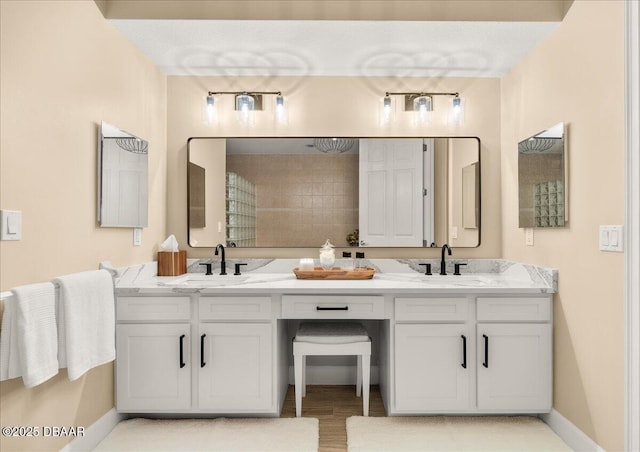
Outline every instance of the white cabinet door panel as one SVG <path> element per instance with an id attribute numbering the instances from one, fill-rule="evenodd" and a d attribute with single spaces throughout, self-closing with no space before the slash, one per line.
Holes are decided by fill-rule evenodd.
<path id="1" fill-rule="evenodd" d="M 516 410 L 521 409 L 547 411 L 551 410 L 552 375 L 551 324 L 480 324 L 477 328 L 478 409 Z"/>
<path id="2" fill-rule="evenodd" d="M 190 324 L 164 324 L 160 325 L 138 324 L 121 324 L 116 327 L 117 354 L 117 410 L 122 411 L 148 410 L 165 411 L 191 408 L 191 395 Z"/>
<path id="3" fill-rule="evenodd" d="M 470 408 L 470 386 L 472 381 L 474 363 L 472 349 L 472 338 L 466 325 L 406 324 L 397 324 L 396 329 L 395 360 L 396 364 L 395 384 L 396 410 L 401 411 L 415 411 L 428 412 L 436 410 L 464 410 Z"/>
<path id="4" fill-rule="evenodd" d="M 272 341 L 272 324 L 253 324 L 211 323 L 200 325 L 199 338 L 201 361 L 198 365 L 199 373 L 199 408 L 220 411 L 258 411 L 272 409 L 272 368 L 273 364 Z"/>

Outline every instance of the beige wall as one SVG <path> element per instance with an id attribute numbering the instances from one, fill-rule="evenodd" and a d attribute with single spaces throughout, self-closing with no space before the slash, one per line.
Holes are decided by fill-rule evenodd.
<path id="1" fill-rule="evenodd" d="M 357 136 L 369 137 L 384 136 L 477 136 L 481 139 L 483 228 L 480 247 L 454 250 L 454 257 L 495 257 L 501 255 L 500 214 L 500 104 L 498 79 L 399 79 L 343 77 L 287 77 L 269 78 L 177 77 L 168 78 L 168 163 L 170 170 L 168 176 L 168 233 L 174 233 L 181 244 L 187 244 L 186 193 L 186 144 L 189 137 L 260 136 Z M 378 115 L 382 97 L 386 91 L 459 91 L 465 99 L 465 125 L 456 127 L 446 123 L 450 98 L 435 97 L 434 121 L 431 125 L 419 127 L 413 125 L 408 113 L 400 112 L 396 113 L 396 123 L 386 128 L 380 125 Z M 257 112 L 254 126 L 248 128 L 237 123 L 233 109 L 233 96 L 222 97 L 218 111 L 220 121 L 213 125 L 204 124 L 201 119 L 202 98 L 209 91 L 238 90 L 282 90 L 288 110 L 289 123 L 287 127 L 274 125 L 269 112 Z M 315 248 L 229 249 L 229 257 L 306 257 L 318 253 Z M 436 249 L 372 248 L 365 251 L 370 258 L 395 257 L 438 257 Z M 212 253 L 210 248 L 189 248 L 188 257 L 210 257 Z"/>
<path id="2" fill-rule="evenodd" d="M 559 292 L 555 299 L 554 320 L 554 408 L 607 450 L 624 450 L 624 332 L 623 305 L 624 269 L 623 254 L 598 251 L 598 225 L 624 223 L 624 46 L 623 42 L 624 18 L 623 1 L 575 1 L 560 28 L 502 79 L 502 152 L 503 258 L 559 268 Z M 525 246 L 524 229 L 518 229 L 517 141 L 562 121 L 568 122 L 569 183 L 569 224 L 563 229 L 535 229 L 534 247 Z"/>
<path id="3" fill-rule="evenodd" d="M 165 235 L 166 204 L 166 78 L 103 18 L 92 1 L 1 1 L 0 6 L 1 55 L 0 68 L 1 130 L 0 205 L 2 209 L 21 210 L 23 217 L 23 240 L 14 242 L 0 242 L 0 288 L 6 290 L 18 285 L 46 281 L 59 275 L 97 268 L 100 260 L 110 260 L 116 267 L 152 260 L 156 243 Z M 131 229 L 100 229 L 96 223 L 97 151 L 98 125 L 102 119 L 149 140 L 149 227 L 143 231 L 143 246 L 133 248 Z M 65 371 L 42 385 L 27 391 L 19 378 L 0 383 L 1 425 L 34 426 L 89 426 L 113 407 L 113 366 L 109 364 L 95 369 L 74 382 L 69 382 Z M 63 446 L 69 439 L 26 439 L 1 437 L 1 450 L 55 450 Z"/>

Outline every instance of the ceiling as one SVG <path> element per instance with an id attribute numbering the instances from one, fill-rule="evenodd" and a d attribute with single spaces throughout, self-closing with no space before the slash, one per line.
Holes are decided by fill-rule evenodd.
<path id="1" fill-rule="evenodd" d="M 574 0 L 224 0 L 94 0 L 103 15 L 167 75 L 228 76 L 298 76 L 431 77 L 501 77 L 558 26 Z"/>
<path id="2" fill-rule="evenodd" d="M 167 75 L 228 76 L 352 76 L 375 77 L 501 77 L 555 29 L 561 22 L 481 21 L 389 21 L 335 20 L 203 20 L 181 19 L 110 19 L 114 26 L 145 54 Z"/>

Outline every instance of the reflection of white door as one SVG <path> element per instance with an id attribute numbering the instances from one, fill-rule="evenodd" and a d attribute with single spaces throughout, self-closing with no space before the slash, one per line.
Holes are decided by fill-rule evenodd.
<path id="1" fill-rule="evenodd" d="M 147 226 L 147 155 L 129 152 L 122 149 L 116 144 L 116 140 L 104 140 L 102 154 L 102 195 L 101 226 Z"/>
<path id="2" fill-rule="evenodd" d="M 423 139 L 360 139 L 359 218 L 361 246 L 422 246 L 423 242 Z"/>

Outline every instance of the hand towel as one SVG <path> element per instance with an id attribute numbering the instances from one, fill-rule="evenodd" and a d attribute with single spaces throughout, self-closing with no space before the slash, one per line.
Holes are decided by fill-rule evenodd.
<path id="1" fill-rule="evenodd" d="M 12 295 L 4 300 L 4 308 L 0 333 L 0 381 L 16 378 L 21 376 L 21 365 L 19 357 L 17 335 L 15 305 L 16 307 L 15 297 Z"/>
<path id="2" fill-rule="evenodd" d="M 7 323 L 10 329 L 9 334 L 10 338 L 7 375 L 8 379 L 17 377 L 16 372 L 21 375 L 25 386 L 30 388 L 40 384 L 49 379 L 58 373 L 58 367 L 57 353 L 58 349 L 55 313 L 55 287 L 50 282 L 17 287 L 12 290 L 13 296 L 6 304 L 5 309 L 9 308 L 10 317 Z"/>
<path id="3" fill-rule="evenodd" d="M 73 381 L 81 376 L 90 369 L 115 359 L 115 311 L 114 290 L 112 278 L 109 272 L 105 270 L 98 270 L 78 273 L 60 277 L 54 280 L 60 287 L 58 309 L 58 336 L 59 346 L 58 359 L 62 367 L 67 366 L 69 380 Z"/>

